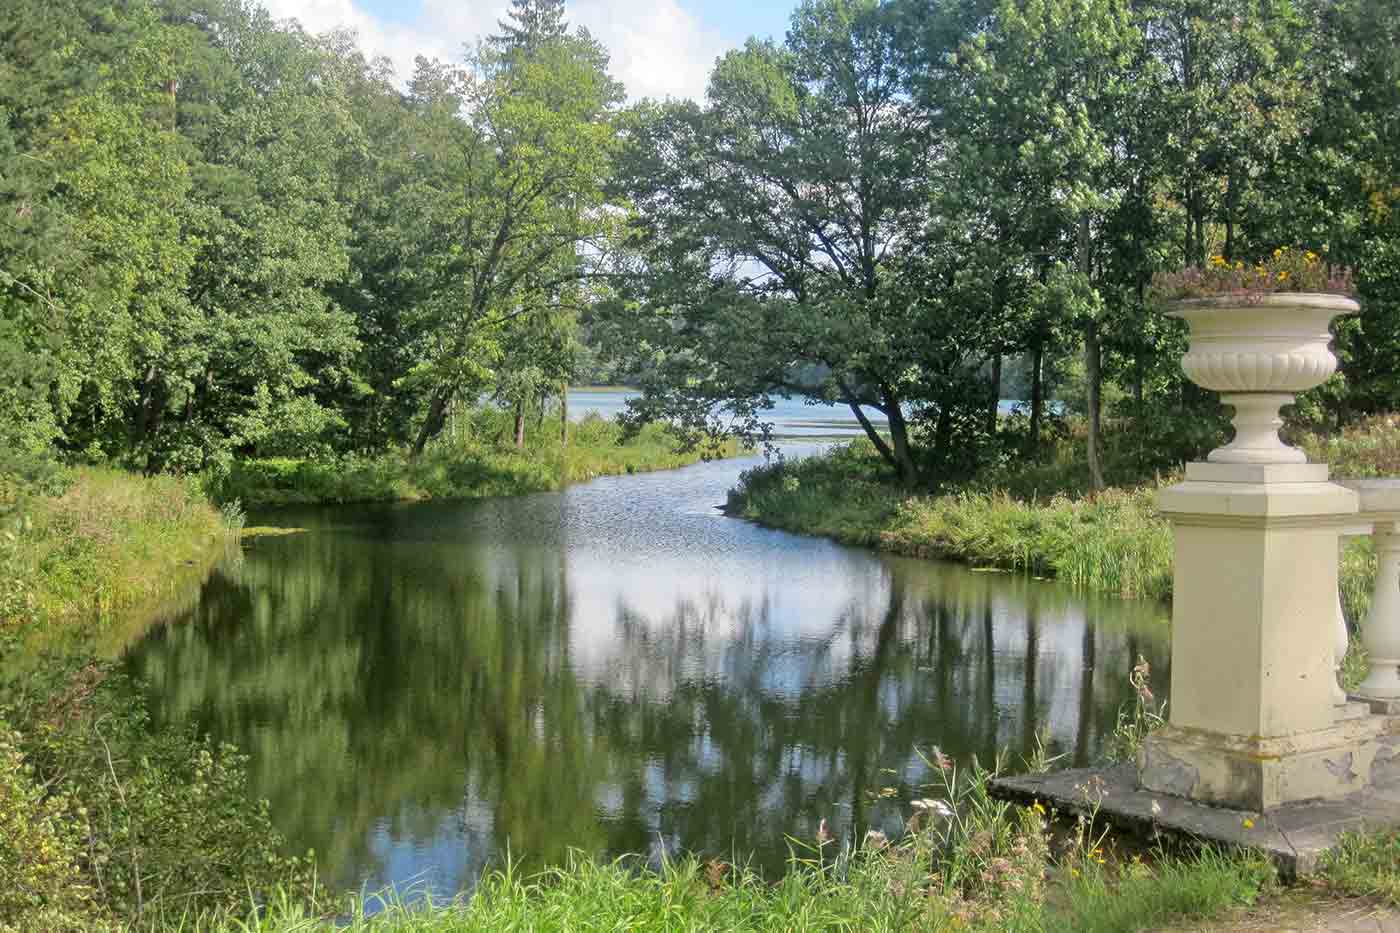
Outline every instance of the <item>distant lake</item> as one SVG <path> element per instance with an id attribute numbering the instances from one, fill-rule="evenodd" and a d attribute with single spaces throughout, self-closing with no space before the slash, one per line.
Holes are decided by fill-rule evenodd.
<path id="1" fill-rule="evenodd" d="M 847 405 L 828 403 L 809 404 L 800 399 L 778 399 L 773 406 L 763 411 L 760 417 L 774 425 L 773 434 L 780 438 L 849 437 L 859 436 L 865 433 Z M 568 396 L 570 416 L 577 421 L 593 411 L 610 419 L 625 410 L 627 399 L 638 397 L 640 393 L 631 389 L 570 389 Z M 867 408 L 865 413 L 871 422 L 883 429 L 887 426 L 887 418 L 876 410 Z M 1015 406 L 1027 404 L 1014 400 L 1002 400 L 999 405 L 1003 414 L 1010 414 Z"/>

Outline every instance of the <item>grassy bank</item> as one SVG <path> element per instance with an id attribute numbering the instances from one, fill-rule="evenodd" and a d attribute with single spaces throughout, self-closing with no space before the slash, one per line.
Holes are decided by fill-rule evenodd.
<path id="1" fill-rule="evenodd" d="M 465 418 L 460 436 L 444 438 L 415 459 L 397 451 L 373 457 L 343 457 L 331 459 L 271 459 L 236 461 L 227 472 L 209 478 L 210 491 L 222 502 L 239 501 L 246 507 L 293 504 L 477 498 L 547 491 L 600 476 L 678 468 L 700 460 L 703 452 L 682 450 L 662 425 L 649 425 L 627 439 L 617 423 L 593 415 L 572 425 L 568 445 L 561 443 L 556 422 L 533 434 L 524 449 L 514 447 L 510 417 L 504 412 L 478 411 Z M 728 456 L 737 452 L 732 444 L 723 450 L 710 452 Z"/>
<path id="2" fill-rule="evenodd" d="M 103 469 L 49 470 L 31 476 L 4 473 L 0 503 L 0 736 L 0 930 L 115 930 L 141 927 L 164 910 L 195 903 L 214 909 L 243 903 L 250 890 L 269 890 L 277 883 L 306 898 L 316 890 L 311 863 L 286 857 L 264 807 L 246 794 L 243 760 L 233 749 L 213 746 L 186 730 L 152 731 L 139 688 L 93 654 L 118 617 L 147 615 L 186 586 L 196 586 L 237 533 L 237 514 L 215 510 L 193 481 L 169 477 L 144 477 Z"/>
<path id="3" fill-rule="evenodd" d="M 952 560 L 1061 579 L 1078 586 L 1132 596 L 1161 598 L 1171 594 L 1171 541 L 1169 528 L 1154 512 L 1151 487 L 1116 489 L 1092 498 L 1055 493 L 1042 498 L 1020 499 L 1007 492 L 974 486 L 955 493 L 932 495 L 915 494 L 891 482 L 874 451 L 863 442 L 836 449 L 826 456 L 774 464 L 746 471 L 729 499 L 730 511 L 764 524 L 914 556 Z"/>
<path id="4" fill-rule="evenodd" d="M 863 441 L 836 449 L 825 456 L 771 464 L 746 471 L 729 497 L 729 511 L 763 524 L 913 556 L 945 559 L 1058 579 L 1075 586 L 1131 597 L 1170 598 L 1172 583 L 1172 545 L 1169 525 L 1155 511 L 1155 491 L 1179 476 L 1138 477 L 1127 484 L 1092 496 L 1082 491 L 1086 469 L 1075 448 L 1063 448 L 1047 462 L 998 469 L 974 478 L 957 490 L 934 495 L 909 490 L 895 484 L 875 451 Z M 1400 463 L 1400 419 L 1375 419 L 1333 438 L 1301 438 L 1312 459 L 1328 459 L 1336 476 L 1389 475 Z M 1350 619 L 1360 619 L 1368 609 L 1375 566 L 1368 539 L 1349 539 L 1342 556 L 1341 579 L 1344 606 Z"/>
<path id="5" fill-rule="evenodd" d="M 435 906 L 361 897 L 338 921 L 340 929 L 430 933 L 453 931 L 573 930 L 935 931 L 961 929 L 1009 931 L 1120 931 L 1143 929 L 1170 921 L 1211 918 L 1232 907 L 1251 903 L 1275 887 L 1274 869 L 1263 857 L 1204 849 L 1123 849 L 1095 822 L 1059 823 L 1042 806 L 1023 807 L 990 797 L 986 770 L 947 768 L 912 812 L 904 835 L 893 841 L 874 831 L 857 840 L 793 839 L 793 861 L 782 879 L 765 879 L 737 864 L 687 857 L 652 868 L 633 858 L 602 864 L 580 854 L 569 864 L 526 878 L 508 865 L 487 874 L 470 897 Z M 180 917 L 182 930 L 283 932 L 333 929 L 311 904 L 274 897 L 270 909 Z"/>
<path id="6" fill-rule="evenodd" d="M 39 484 L 22 484 L 13 478 L 0 478 L 0 510 L 8 526 L 0 537 L 0 631 L 12 631 L 28 623 L 45 630 L 76 627 L 156 604 L 206 575 L 213 560 L 231 540 L 233 529 L 192 480 L 166 476 L 142 477 L 115 470 L 86 467 L 52 474 Z"/>

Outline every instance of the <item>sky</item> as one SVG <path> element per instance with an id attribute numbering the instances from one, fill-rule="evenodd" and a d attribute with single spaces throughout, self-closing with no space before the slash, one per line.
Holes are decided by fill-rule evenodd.
<path id="1" fill-rule="evenodd" d="M 584 26 L 612 52 L 611 73 L 625 84 L 630 99 L 677 97 L 701 99 L 714 59 L 753 35 L 781 40 L 796 0 L 569 0 L 565 17 L 572 26 Z M 367 54 L 388 56 L 404 80 L 411 74 L 415 55 L 460 62 L 463 48 L 482 36 L 498 31 L 497 21 L 505 18 L 509 0 L 259 0 L 276 19 L 295 18 L 312 34 L 340 28 L 353 28 Z"/>

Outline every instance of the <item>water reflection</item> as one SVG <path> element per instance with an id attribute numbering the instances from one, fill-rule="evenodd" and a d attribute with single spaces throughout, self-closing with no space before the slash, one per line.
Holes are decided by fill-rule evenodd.
<path id="1" fill-rule="evenodd" d="M 127 657 L 131 670 L 148 681 L 159 718 L 188 721 L 247 750 L 255 792 L 269 798 L 274 819 L 297 847 L 314 847 L 325 869 L 341 884 L 423 881 L 442 892 L 470 884 L 486 862 L 509 851 L 533 864 L 561 861 L 570 848 L 609 854 L 683 848 L 722 856 L 745 852 L 770 873 L 782 869 L 790 835 L 810 836 L 822 816 L 844 833 L 899 822 L 901 800 L 875 801 L 879 787 L 896 784 L 906 799 L 929 777 L 919 753 L 935 743 L 958 758 L 1030 751 L 1037 728 L 1049 731 L 1052 749 L 1081 764 L 1096 756 L 1130 690 L 1125 676 L 1136 654 L 1146 654 L 1165 685 L 1166 630 L 1161 606 L 1079 597 L 1057 586 L 926 562 L 896 559 L 758 528 L 713 512 L 740 466 L 721 462 L 674 473 L 603 480 L 556 494 L 469 504 L 321 509 L 275 516 L 310 533 L 254 541 L 242 562 L 213 576 L 194 610 L 153 633 Z"/>

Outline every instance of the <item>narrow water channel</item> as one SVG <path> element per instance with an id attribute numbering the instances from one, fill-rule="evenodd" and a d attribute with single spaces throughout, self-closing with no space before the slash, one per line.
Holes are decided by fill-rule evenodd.
<path id="1" fill-rule="evenodd" d="M 602 479 L 561 492 L 476 502 L 315 508 L 252 516 L 254 523 L 304 527 L 305 533 L 251 540 L 240 563 L 214 573 L 194 610 L 154 630 L 127 654 L 128 669 L 148 683 L 153 713 L 161 724 L 189 723 L 248 752 L 252 791 L 269 799 L 273 820 L 298 850 L 312 849 L 335 886 L 425 886 L 442 895 L 466 886 L 507 852 L 531 866 L 561 862 L 572 848 L 591 854 L 688 852 L 745 857 L 771 875 L 783 870 L 792 837 L 811 839 L 821 818 L 847 837 L 873 826 L 894 830 L 930 775 L 920 755 L 935 745 L 961 761 L 1027 754 L 1041 728 L 1066 765 L 1095 759 L 1131 691 L 1126 675 L 1138 653 L 1152 662 L 1156 687 L 1166 686 L 1167 630 L 1164 606 L 1078 595 L 1059 585 L 939 563 L 896 558 L 758 527 L 715 510 L 748 460 L 703 464 L 675 472 Z"/>

